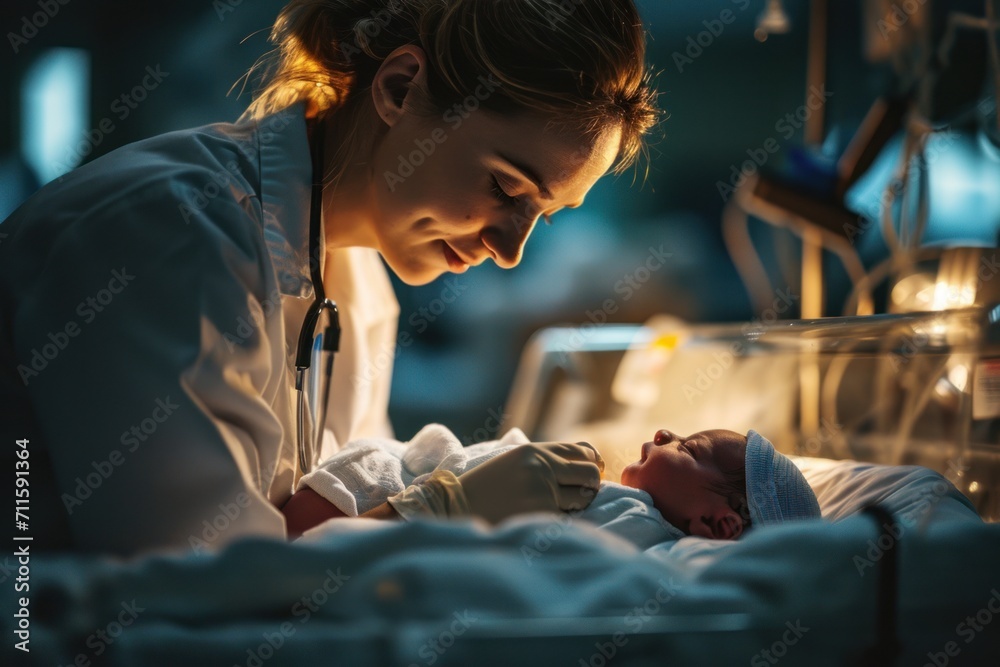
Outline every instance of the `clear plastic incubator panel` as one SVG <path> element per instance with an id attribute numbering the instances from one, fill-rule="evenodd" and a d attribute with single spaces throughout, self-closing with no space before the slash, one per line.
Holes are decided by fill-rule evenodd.
<path id="1" fill-rule="evenodd" d="M 1000 307 L 895 315 L 693 326 L 669 317 L 656 317 L 643 327 L 617 326 L 548 329 L 538 333 L 525 351 L 508 407 L 508 426 L 520 426 L 535 440 L 563 439 L 591 441 L 607 459 L 606 479 L 617 479 L 623 467 L 637 458 L 639 446 L 662 427 L 684 434 L 712 428 L 760 431 L 786 454 L 891 464 L 918 464 L 941 472 L 969 497 L 986 520 L 1000 521 Z"/>

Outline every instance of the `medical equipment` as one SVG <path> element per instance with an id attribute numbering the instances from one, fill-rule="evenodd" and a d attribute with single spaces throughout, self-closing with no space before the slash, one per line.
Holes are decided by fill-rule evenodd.
<path id="1" fill-rule="evenodd" d="M 341 332 L 337 305 L 325 296 L 321 269 L 322 233 L 324 125 L 317 122 L 312 125 L 310 134 L 311 138 L 313 163 L 310 213 L 309 262 L 315 300 L 307 310 L 299 335 L 295 363 L 296 368 L 295 385 L 297 392 L 297 442 L 299 471 L 303 474 L 309 473 L 313 464 L 312 455 L 318 451 L 325 425 L 333 368 L 334 355 L 338 351 Z M 311 382 L 307 373 L 315 361 L 322 365 L 322 372 L 314 375 Z M 323 313 L 328 313 L 329 321 L 325 323 L 319 336 L 315 335 Z M 305 423 L 306 406 L 312 410 L 310 424 Z M 306 448 L 306 431 L 309 432 L 309 453 Z"/>
<path id="2" fill-rule="evenodd" d="M 906 274 L 924 250 L 923 238 L 948 227 L 950 222 L 939 201 L 954 205 L 959 191 L 977 220 L 960 219 L 965 235 L 991 225 L 991 210 L 977 210 L 972 203 L 990 191 L 990 178 L 958 189 L 947 187 L 964 173 L 978 173 L 994 154 L 1000 118 L 995 112 L 1000 86 L 1000 61 L 994 0 L 986 0 L 982 17 L 945 6 L 936 14 L 945 16 L 943 26 L 935 25 L 932 3 L 914 3 L 904 11 L 892 0 L 864 0 L 866 55 L 873 62 L 891 61 L 894 79 L 874 103 L 844 151 L 838 156 L 837 140 L 827 141 L 824 100 L 804 119 L 802 148 L 792 148 L 783 169 L 772 164 L 748 164 L 730 196 L 723 217 L 723 233 L 730 254 L 747 288 L 756 312 L 761 312 L 772 291 L 768 272 L 756 253 L 749 229 L 750 217 L 790 231 L 802 239 L 799 316 L 813 319 L 841 311 L 825 307 L 823 249 L 836 253 L 855 288 L 855 298 L 844 315 L 869 314 L 883 310 L 874 306 L 873 284 L 856 242 L 869 227 L 879 226 L 890 253 L 885 276 L 895 280 Z M 830 14 L 827 0 L 812 0 L 806 91 L 826 90 Z M 859 192 L 850 192 L 885 150 L 899 150 L 899 161 L 877 205 L 862 204 Z M 983 79 L 957 46 L 959 31 L 985 32 L 991 81 Z M 963 145 L 958 137 L 966 132 L 975 124 L 982 151 L 954 151 L 955 159 L 932 168 L 945 144 Z M 768 22 L 787 30 L 787 21 L 778 3 L 770 2 L 757 30 L 766 37 Z M 899 134 L 903 134 L 900 150 L 889 143 Z M 931 191 L 937 203 L 932 212 Z"/>
<path id="3" fill-rule="evenodd" d="M 894 465 L 918 464 L 940 472 L 970 498 L 985 519 L 1000 519 L 1000 307 L 988 306 L 929 312 L 779 322 L 770 313 L 765 320 L 742 324 L 688 325 L 674 318 L 656 317 L 644 327 L 551 328 L 536 334 L 521 360 L 503 428 L 518 426 L 532 439 L 586 440 L 595 445 L 605 458 L 610 480 L 635 458 L 634 445 L 664 426 L 682 434 L 717 427 L 742 432 L 752 428 L 766 434 L 782 453 Z"/>

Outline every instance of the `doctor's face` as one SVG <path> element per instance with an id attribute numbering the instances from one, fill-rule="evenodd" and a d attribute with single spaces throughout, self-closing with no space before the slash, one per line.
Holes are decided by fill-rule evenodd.
<path id="1" fill-rule="evenodd" d="M 411 285 L 425 284 L 447 272 L 460 273 L 491 258 L 501 268 L 513 268 L 520 262 L 525 244 L 538 220 L 581 205 L 588 191 L 612 167 L 620 147 L 621 131 L 616 125 L 593 137 L 546 127 L 546 118 L 530 112 L 511 117 L 461 106 L 431 118 L 406 114 L 390 127 L 373 154 L 374 232 L 381 254 L 400 279 Z"/>

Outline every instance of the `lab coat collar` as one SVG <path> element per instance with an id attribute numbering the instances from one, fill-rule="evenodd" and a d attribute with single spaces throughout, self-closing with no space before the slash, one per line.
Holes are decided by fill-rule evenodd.
<path id="1" fill-rule="evenodd" d="M 304 298 L 313 298 L 314 291 L 310 272 L 309 237 L 312 171 L 310 150 L 306 125 L 304 104 L 299 103 L 257 121 L 256 136 L 259 150 L 264 238 L 277 276 L 279 289 L 283 295 Z M 321 237 L 318 258 L 322 270 L 323 242 Z"/>

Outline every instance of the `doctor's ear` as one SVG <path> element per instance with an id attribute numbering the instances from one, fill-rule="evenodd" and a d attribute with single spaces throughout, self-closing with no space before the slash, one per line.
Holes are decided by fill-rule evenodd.
<path id="1" fill-rule="evenodd" d="M 427 90 L 427 59 L 424 50 L 415 45 L 406 45 L 394 50 L 383 62 L 372 81 L 372 94 L 375 110 L 383 121 L 391 127 L 407 112 L 416 107 L 415 97 L 424 98 Z"/>

